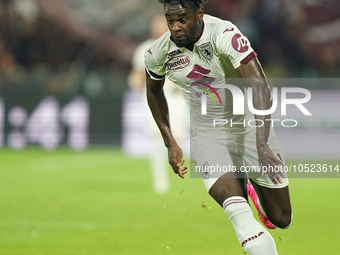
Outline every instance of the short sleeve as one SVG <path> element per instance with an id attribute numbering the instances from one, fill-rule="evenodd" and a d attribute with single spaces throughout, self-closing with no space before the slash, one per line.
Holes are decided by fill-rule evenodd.
<path id="1" fill-rule="evenodd" d="M 160 65 L 156 58 L 156 52 L 153 47 L 148 47 L 150 48 L 146 49 L 144 57 L 144 62 L 146 70 L 152 79 L 157 80 L 162 80 L 165 76 L 164 66 Z"/>
<path id="2" fill-rule="evenodd" d="M 227 56 L 230 60 L 232 64 L 235 69 L 240 66 L 242 61 L 246 61 L 247 62 L 257 55 L 252 48 L 249 41 L 239 30 L 236 26 L 229 22 L 223 22 L 219 30 L 218 34 L 216 38 L 216 48 L 219 53 Z"/>

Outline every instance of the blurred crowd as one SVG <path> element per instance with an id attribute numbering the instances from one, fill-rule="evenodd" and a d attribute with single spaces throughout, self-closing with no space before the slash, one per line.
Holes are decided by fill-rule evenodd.
<path id="1" fill-rule="evenodd" d="M 5 94 L 18 93 L 33 89 L 44 94 L 56 94 L 65 92 L 74 93 L 84 92 L 90 83 L 96 83 L 98 87 L 107 85 L 102 91 L 109 89 L 114 92 L 118 90 L 123 90 L 126 83 L 123 74 L 127 75 L 132 55 L 139 41 L 145 39 L 141 36 L 140 31 L 148 31 L 148 23 L 153 13 L 142 13 L 141 5 L 136 1 L 127 0 L 121 1 L 101 0 L 97 1 L 89 0 L 1 0 L 0 8 L 0 93 Z M 99 90 L 90 88 L 88 94 Z"/>
<path id="2" fill-rule="evenodd" d="M 206 8 L 206 12 L 231 21 L 237 25 L 240 29 L 250 40 L 258 54 L 268 76 L 273 77 L 339 77 L 340 73 L 340 56 L 339 52 L 340 40 L 340 2 L 336 0 L 220 0 L 215 0 L 207 4 Z"/>
<path id="3" fill-rule="evenodd" d="M 93 91 L 108 90 L 115 93 L 126 89 L 128 71 L 131 67 L 131 59 L 136 46 L 149 37 L 148 27 L 153 17 L 162 12 L 162 6 L 154 0 L 60 0 L 56 1 L 46 0 L 0 0 L 0 93 L 8 93 L 33 88 L 46 94 L 87 91 L 90 95 Z M 336 0 L 210 0 L 205 5 L 206 13 L 232 21 L 250 40 L 265 70 L 268 77 L 340 77 L 340 2 Z M 80 86 L 95 82 L 100 88 L 94 89 Z"/>

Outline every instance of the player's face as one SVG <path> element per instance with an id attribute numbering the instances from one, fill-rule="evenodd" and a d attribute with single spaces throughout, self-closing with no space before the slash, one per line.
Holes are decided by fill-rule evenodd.
<path id="1" fill-rule="evenodd" d="M 188 6 L 188 8 L 183 8 L 180 4 L 176 5 L 172 5 L 166 4 L 164 7 L 165 15 L 170 32 L 174 41 L 178 47 L 185 47 L 196 40 L 199 36 L 201 32 L 202 27 L 203 11 L 203 7 L 197 10 Z"/>

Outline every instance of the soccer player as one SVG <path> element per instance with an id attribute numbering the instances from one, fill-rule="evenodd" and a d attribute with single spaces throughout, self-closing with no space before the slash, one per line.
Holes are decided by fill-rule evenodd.
<path id="1" fill-rule="evenodd" d="M 216 173 L 205 171 L 201 172 L 205 186 L 214 200 L 221 205 L 232 223 L 239 241 L 247 253 L 253 255 L 266 255 L 277 254 L 275 243 L 268 231 L 255 219 L 247 200 L 247 190 L 255 205 L 262 221 L 270 228 L 278 227 L 284 229 L 290 226 L 292 216 L 288 186 L 288 179 L 283 171 L 272 171 L 269 167 L 283 166 L 283 154 L 269 120 L 271 116 L 254 114 L 246 107 L 243 115 L 234 114 L 233 100 L 237 100 L 228 89 L 217 89 L 220 82 L 230 78 L 238 78 L 236 85 L 245 92 L 251 89 L 254 109 L 265 111 L 271 108 L 271 94 L 262 69 L 249 42 L 233 24 L 205 14 L 202 4 L 203 0 L 158 0 L 164 7 L 165 16 L 167 20 L 169 31 L 156 40 L 145 53 L 147 96 L 149 106 L 168 150 L 169 162 L 176 174 L 183 178 L 188 170 L 184 163 L 182 150 L 172 135 L 168 115 L 168 106 L 163 92 L 164 76 L 177 85 L 186 101 L 190 105 L 192 141 L 198 166 L 204 167 L 217 165 L 235 167 L 239 170 L 245 166 L 257 166 L 261 173 L 253 173 L 249 177 L 251 185 L 246 186 L 247 178 L 245 173 L 233 171 Z M 233 126 L 223 125 L 213 127 L 212 122 L 217 117 L 239 124 Z M 201 105 L 204 95 L 208 112 L 204 115 Z M 253 120 L 256 125 L 242 125 Z M 247 92 L 243 98 L 247 102 Z M 263 166 L 267 166 L 267 172 Z"/>

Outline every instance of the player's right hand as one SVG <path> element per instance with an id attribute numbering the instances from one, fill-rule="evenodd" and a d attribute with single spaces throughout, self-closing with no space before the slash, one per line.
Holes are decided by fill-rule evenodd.
<path id="1" fill-rule="evenodd" d="M 266 173 L 275 185 L 276 184 L 282 183 L 282 178 L 286 177 L 282 169 L 283 169 L 284 163 L 280 161 L 280 160 L 276 158 L 273 152 L 268 145 L 267 143 L 264 148 L 258 148 L 258 150 L 259 162 L 260 166 L 268 166 L 267 170 L 265 171 L 264 172 L 264 167 L 261 167 L 261 178 L 265 177 Z M 277 166 L 283 166 L 279 168 L 279 171 L 273 169 L 278 169 Z M 273 168 L 269 168 L 270 165 Z"/>
<path id="2" fill-rule="evenodd" d="M 169 163 L 171 166 L 174 172 L 175 173 L 179 175 L 183 180 L 184 178 L 184 174 L 188 173 L 187 172 L 187 167 L 183 165 L 185 161 L 183 159 L 183 153 L 181 147 L 177 145 L 175 145 L 168 148 L 168 155 Z"/>

